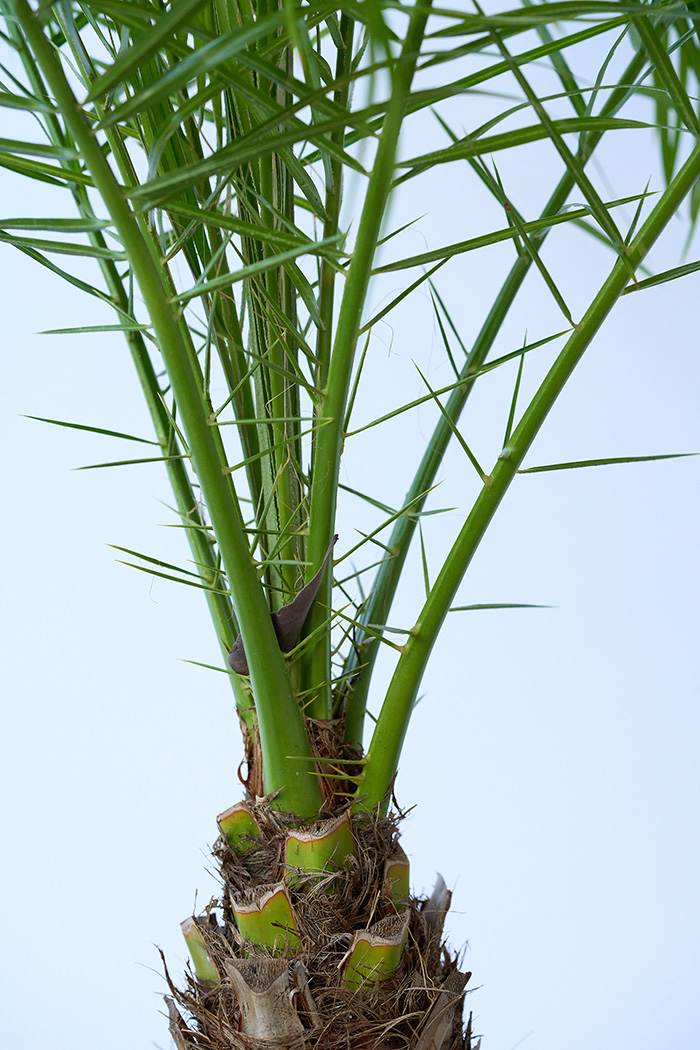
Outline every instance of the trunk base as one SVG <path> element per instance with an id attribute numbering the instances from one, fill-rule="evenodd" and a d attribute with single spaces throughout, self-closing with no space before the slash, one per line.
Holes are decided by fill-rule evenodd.
<path id="1" fill-rule="evenodd" d="M 214 848 L 223 883 L 222 898 L 213 900 L 196 922 L 219 981 L 203 981 L 190 971 L 185 990 L 178 989 L 165 971 L 171 994 L 167 1001 L 171 1034 L 178 1050 L 262 1050 L 266 1047 L 346 1050 L 479 1050 L 471 1034 L 471 1017 L 465 1031 L 462 1020 L 465 987 L 471 974 L 459 972 L 456 958 L 443 942 L 442 931 L 450 895 L 440 877 L 430 899 L 392 899 L 392 881 L 386 877 L 386 859 L 401 856 L 396 821 L 367 815 L 351 818 L 356 853 L 338 870 L 317 873 L 285 870 L 285 835 L 297 822 L 260 802 L 248 804 L 262 834 L 233 849 L 220 837 Z M 244 941 L 236 926 L 231 901 L 257 886 L 287 881 L 299 935 L 298 948 L 284 953 Z M 373 983 L 370 978 L 359 987 L 349 987 L 344 970 L 355 933 L 389 925 L 400 913 L 408 918 L 400 962 L 392 972 Z M 241 992 L 238 971 L 262 975 L 275 959 L 270 995 L 288 999 L 287 1019 L 277 1037 L 255 1038 L 246 1033 L 249 995 Z M 264 981 L 257 983 L 255 996 L 264 995 Z"/>

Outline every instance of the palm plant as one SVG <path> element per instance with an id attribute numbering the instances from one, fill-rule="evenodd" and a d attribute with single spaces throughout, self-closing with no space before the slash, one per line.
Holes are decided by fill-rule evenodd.
<path id="1" fill-rule="evenodd" d="M 448 1048 L 476 1045 L 461 1012 L 467 978 L 441 940 L 450 894 L 440 880 L 430 898 L 414 901 L 390 803 L 403 741 L 433 646 L 497 507 L 519 472 L 583 467 L 613 459 L 523 467 L 525 457 L 563 386 L 621 296 L 683 276 L 698 263 L 650 274 L 643 261 L 685 200 L 696 217 L 700 127 L 690 85 L 700 69 L 692 4 L 552 3 L 498 13 L 388 3 L 60 2 L 31 7 L 25 0 L 2 2 L 8 57 L 0 102 L 34 116 L 42 133 L 33 141 L 3 141 L 2 165 L 71 195 L 74 219 L 2 219 L 2 238 L 113 309 L 134 361 L 155 430 L 150 455 L 121 458 L 123 464 L 162 460 L 173 487 L 176 519 L 192 548 L 190 569 L 128 550 L 130 564 L 204 591 L 236 703 L 245 749 L 245 798 L 220 814 L 216 853 L 224 886 L 221 899 L 182 924 L 193 964 L 184 989 L 173 979 L 168 1000 L 170 1031 L 178 1050 L 271 1043 Z M 429 294 L 449 376 L 436 387 L 418 363 L 422 394 L 405 403 L 389 394 L 372 418 L 362 408 L 377 326 L 400 311 L 412 293 Z M 388 213 L 392 199 L 446 165 L 456 165 L 475 205 L 447 242 L 408 255 Z M 401 457 L 388 443 L 396 420 L 426 404 L 435 410 L 435 426 L 398 507 L 381 490 L 343 481 L 353 442 L 370 432 L 390 471 Z M 504 242 L 512 248 L 508 269 L 472 340 L 465 340 L 440 289 L 440 271 Z M 631 171 L 625 195 L 606 195 L 590 163 L 610 137 L 654 126 L 660 127 L 665 187 L 654 195 Z M 423 521 L 442 510 L 434 487 L 449 448 L 456 445 L 473 473 L 474 497 L 433 580 L 424 547 Z M 605 245 L 588 298 L 549 260 L 549 242 L 572 229 Z M 463 409 L 494 369 L 512 369 L 512 386 L 487 437 L 472 433 Z M 546 288 L 558 318 L 550 327 L 511 344 L 502 335 L 535 277 Z M 525 211 L 507 173 L 512 160 L 526 166 L 534 143 L 546 195 L 537 215 Z M 422 557 L 426 600 L 408 621 L 394 601 L 410 550 Z M 441 143 L 429 149 L 404 145 L 403 129 L 428 116 Z M 101 271 L 93 283 L 52 259 L 82 255 Z M 382 651 L 395 660 L 387 689 L 378 699 L 375 672 Z M 370 522 L 356 541 L 350 537 L 358 519 Z"/>

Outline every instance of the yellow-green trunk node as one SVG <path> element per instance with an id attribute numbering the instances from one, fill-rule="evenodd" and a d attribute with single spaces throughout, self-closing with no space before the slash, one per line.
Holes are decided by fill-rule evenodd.
<path id="1" fill-rule="evenodd" d="M 257 888 L 251 896 L 243 900 L 232 899 L 232 903 L 239 932 L 250 943 L 267 947 L 282 954 L 291 954 L 298 948 L 299 942 L 298 930 L 291 902 L 286 887 L 280 883 Z"/>
<path id="2" fill-rule="evenodd" d="M 189 917 L 181 923 L 181 929 L 189 950 L 197 977 L 200 981 L 210 983 L 217 983 L 221 980 L 219 972 L 208 952 L 201 933 L 193 917 Z"/>
<path id="3" fill-rule="evenodd" d="M 235 852 L 247 852 L 253 845 L 251 840 L 260 838 L 260 830 L 246 803 L 242 801 L 232 806 L 217 816 L 217 823 L 222 834 Z"/>
<path id="4" fill-rule="evenodd" d="M 354 855 L 354 841 L 348 812 L 338 818 L 319 823 L 301 830 L 295 830 L 288 833 L 286 838 L 285 855 L 289 882 L 294 883 L 294 871 L 326 873 L 339 870 L 343 867 L 347 858 Z"/>
<path id="5" fill-rule="evenodd" d="M 384 891 L 387 896 L 396 904 L 404 903 L 410 896 L 409 880 L 410 874 L 410 865 L 407 857 L 403 850 L 399 850 L 395 855 L 387 860 L 385 866 Z"/>
<path id="6" fill-rule="evenodd" d="M 369 984 L 373 984 L 389 976 L 398 967 L 407 935 L 409 914 L 407 910 L 401 914 L 388 917 L 375 924 L 369 929 L 355 932 L 345 963 L 343 980 L 344 988 L 353 989 Z"/>

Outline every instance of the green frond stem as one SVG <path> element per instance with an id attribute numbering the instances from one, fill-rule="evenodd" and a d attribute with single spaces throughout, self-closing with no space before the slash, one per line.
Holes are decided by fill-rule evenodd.
<path id="1" fill-rule="evenodd" d="M 319 433 L 313 452 L 307 579 L 312 577 L 320 565 L 335 528 L 338 477 L 343 438 L 342 430 L 362 316 L 372 265 L 393 180 L 397 147 L 411 85 L 432 0 L 416 0 L 411 12 L 405 39 L 392 73 L 391 94 L 358 226 L 357 237 L 342 297 L 325 393 L 318 411 L 331 420 Z M 323 638 L 313 646 L 302 662 L 301 671 L 302 688 L 314 687 L 316 693 L 309 712 L 313 718 L 326 719 L 331 717 L 330 650 L 328 639 Z M 331 607 L 331 579 L 327 575 L 310 615 L 307 628 L 310 633 L 327 614 L 326 610 Z"/>
<path id="2" fill-rule="evenodd" d="M 316 779 L 308 774 L 313 768 L 309 741 L 301 712 L 292 691 L 284 660 L 278 646 L 266 601 L 249 550 L 240 509 L 223 469 L 178 316 L 169 299 L 158 262 L 141 231 L 87 119 L 73 93 L 50 42 L 45 37 L 39 21 L 26 0 L 13 0 L 12 9 L 35 55 L 36 60 L 116 228 L 141 291 L 167 370 L 197 473 L 217 538 L 238 614 L 251 672 L 262 749 L 266 792 L 278 791 L 274 805 L 307 818 L 315 816 L 322 802 Z M 285 757 L 290 754 L 306 756 L 308 768 L 290 769 Z"/>
<path id="3" fill-rule="evenodd" d="M 380 565 L 363 617 L 368 622 L 383 623 L 387 621 L 422 506 L 419 494 L 430 492 L 453 432 L 445 416 L 440 416 L 404 502 L 405 506 L 411 505 L 415 513 L 402 515 L 397 521 L 387 545 L 392 555 Z M 467 381 L 483 364 L 530 269 L 533 260 L 528 256 L 519 256 L 513 265 L 463 365 L 459 381 L 445 405 L 446 416 L 455 422 L 459 419 L 473 385 Z M 350 655 L 345 671 L 356 676 L 346 707 L 345 740 L 349 746 L 362 747 L 364 721 L 373 670 L 379 647 L 375 637 L 358 635 L 357 646 Z M 629 64 L 621 80 L 623 86 L 612 92 L 602 112 L 606 115 L 614 114 L 624 103 L 645 64 L 644 56 L 637 53 Z M 564 206 L 575 183 L 571 174 L 567 169 L 542 212 L 541 218 L 557 215 Z M 581 159 L 582 164 L 589 158 L 603 134 L 599 132 L 586 138 L 586 153 Z M 540 247 L 549 232 L 546 227 L 531 239 Z"/>
<path id="4" fill-rule="evenodd" d="M 553 404 L 585 351 L 628 284 L 630 266 L 637 268 L 700 177 L 700 146 L 696 146 L 686 162 L 660 199 L 629 248 L 626 260 L 618 259 L 576 330 L 569 339 L 526 410 L 492 471 L 492 485 L 482 489 L 444 564 L 419 617 L 416 633 L 408 638 L 405 655 L 400 657 L 382 706 L 369 749 L 354 808 L 358 810 L 379 808 L 386 810 L 390 786 L 398 768 L 399 756 L 420 683 L 435 639 L 473 555 L 500 503 Z"/>

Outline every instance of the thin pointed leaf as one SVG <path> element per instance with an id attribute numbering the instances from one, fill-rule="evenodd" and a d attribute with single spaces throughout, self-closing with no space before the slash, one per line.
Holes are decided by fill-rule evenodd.
<path id="1" fill-rule="evenodd" d="M 629 245 L 632 241 L 638 225 L 641 219 L 644 204 L 644 200 L 640 199 L 629 227 L 625 236 L 625 244 Z M 650 180 L 648 180 L 645 189 L 645 194 L 649 188 Z"/>
<path id="2" fill-rule="evenodd" d="M 251 456 L 247 457 L 230 467 L 226 466 L 224 469 L 226 474 L 232 474 L 236 471 L 252 463 L 260 460 L 267 456 L 271 456 L 277 451 L 284 448 L 288 448 L 288 439 L 285 437 L 280 441 L 266 447 Z M 325 424 L 318 424 L 300 433 L 299 438 L 304 437 L 317 430 Z"/>
<path id="3" fill-rule="evenodd" d="M 336 610 L 334 614 L 353 626 L 361 629 L 381 643 L 400 653 L 405 652 L 404 647 L 393 642 L 384 636 L 382 632 L 388 628 L 378 627 L 364 623 L 352 617 L 348 616 L 340 610 Z M 399 633 L 410 633 L 410 631 L 404 632 Z"/>
<path id="4" fill-rule="evenodd" d="M 518 397 L 522 375 L 524 364 L 524 354 L 521 355 L 513 393 L 506 428 L 503 444 L 504 449 L 507 445 L 512 432 Z"/>
<path id="5" fill-rule="evenodd" d="M 524 223 L 517 210 L 506 196 L 494 162 L 497 184 L 493 186 L 497 190 L 496 195 L 505 209 L 507 217 L 518 235 L 518 239 L 522 241 L 523 248 L 531 258 L 550 292 L 565 318 L 573 328 L 574 322 L 571 313 L 564 299 L 550 273 L 540 256 L 534 239 L 530 238 L 524 227 Z M 491 183 L 491 177 L 484 167 L 477 165 L 482 169 L 479 173 Z"/>
<path id="6" fill-rule="evenodd" d="M 76 184 L 80 186 L 92 186 L 92 181 L 90 177 L 77 169 L 67 167 L 61 168 L 31 160 L 23 156 L 0 153 L 0 165 L 8 169 L 38 180 L 52 184 L 62 186 L 66 184 Z"/>
<path id="7" fill-rule="evenodd" d="M 200 574 L 173 564 L 165 562 L 161 560 L 121 546 L 112 544 L 108 544 L 109 547 L 161 567 L 186 575 L 192 576 L 201 581 Z M 132 563 L 123 563 L 127 565 Z"/>
<path id="8" fill-rule="evenodd" d="M 443 163 L 450 163 L 456 160 L 466 159 L 517 147 L 550 138 L 549 133 L 543 125 L 539 123 L 481 139 L 464 138 L 457 143 L 445 148 L 398 162 L 397 166 L 410 169 L 410 174 L 414 175 L 427 168 Z M 559 136 L 567 134 L 581 134 L 585 132 L 601 133 L 605 131 L 638 129 L 649 130 L 655 128 L 654 124 L 643 121 L 624 118 L 601 116 L 592 117 L 575 117 L 558 119 L 550 122 L 554 130 Z"/>
<path id="9" fill-rule="evenodd" d="M 56 145 L 42 142 L 37 143 L 10 139 L 0 138 L 0 154 L 21 155 L 55 158 L 61 160 L 76 160 L 80 157 L 73 147 Z"/>
<path id="10" fill-rule="evenodd" d="M 254 241 L 274 244 L 286 247 L 304 246 L 308 245 L 308 240 L 301 232 L 295 233 L 286 233 L 280 230 L 273 229 L 261 222 L 257 223 L 244 221 L 232 215 L 226 214 L 213 208 L 207 209 L 198 208 L 185 202 L 177 200 L 168 203 L 167 208 L 168 212 L 178 215 L 207 226 L 229 230 L 243 237 L 249 237 Z"/>
<path id="11" fill-rule="evenodd" d="M 226 674 L 231 677 L 235 675 L 233 671 L 224 667 L 213 665 L 190 659 L 181 658 L 181 662 L 184 662 L 196 666 Z"/>
<path id="12" fill-rule="evenodd" d="M 142 566 L 129 562 L 117 560 L 117 563 L 136 569 L 152 576 L 165 579 L 176 583 L 185 585 L 204 590 L 213 594 L 223 595 L 229 598 L 231 591 L 214 587 L 209 584 L 203 583 L 193 580 L 183 579 L 170 574 L 157 571 L 146 566 Z"/>
<path id="13" fill-rule="evenodd" d="M 639 5 L 611 0 L 559 0 L 559 2 L 541 3 L 531 6 L 516 8 L 492 15 L 485 14 L 477 8 L 477 13 L 470 12 L 464 14 L 460 9 L 444 10 L 444 16 L 454 19 L 453 23 L 435 31 L 433 35 L 439 39 L 491 30 L 522 33 L 529 29 L 534 29 L 541 25 L 590 15 L 604 20 L 608 14 L 612 20 L 622 12 L 633 13 L 637 11 Z"/>
<path id="14" fill-rule="evenodd" d="M 518 232 L 510 226 L 489 234 L 450 244 L 441 248 L 409 257 L 376 267 L 372 273 L 379 274 L 427 264 L 440 260 L 445 260 L 462 253 L 472 251 L 485 246 L 516 238 Z M 587 207 L 574 207 L 550 216 L 521 223 L 523 231 L 528 234 L 540 232 L 570 221 L 578 221 L 589 217 L 592 211 Z M 609 209 L 636 202 L 645 198 L 648 194 L 636 194 L 631 197 L 619 199 L 606 203 L 605 207 Z"/>
<path id="15" fill-rule="evenodd" d="M 131 324 L 125 324 L 121 325 L 109 325 L 91 326 L 45 330 L 40 331 L 36 334 L 43 335 L 87 334 L 117 332 L 142 332 L 146 333 L 151 331 L 151 325 Z"/>
<path id="16" fill-rule="evenodd" d="M 421 521 L 419 521 L 419 535 L 423 573 L 425 594 L 426 598 L 429 595 L 431 587 L 428 564 Z M 389 628 L 380 626 L 380 630 L 389 630 Z M 371 624 L 367 626 L 375 626 Z"/>
<path id="17" fill-rule="evenodd" d="M 562 85 L 569 96 L 573 107 L 579 116 L 586 112 L 586 105 L 579 86 L 562 52 L 561 43 L 553 38 L 546 24 L 540 24 L 536 30 L 544 44 L 552 46 L 552 51 L 550 55 L 551 63 L 557 74 Z M 533 7 L 532 0 L 524 0 L 524 6 Z M 610 28 L 606 25 L 606 31 Z M 599 30 L 604 27 L 600 25 Z"/>
<path id="18" fill-rule="evenodd" d="M 97 427 L 63 421 L 26 414 L 24 418 L 35 420 L 58 426 L 86 431 L 90 432 L 151 445 L 158 446 L 158 442 L 153 440 L 141 438 L 133 435 Z"/>
<path id="19" fill-rule="evenodd" d="M 23 244 L 16 244 L 15 247 L 22 252 L 65 280 L 69 283 L 106 303 L 115 309 L 120 313 L 122 312 L 114 301 L 109 298 L 105 293 L 83 281 L 54 264 L 39 252 Z"/>
<path id="20" fill-rule="evenodd" d="M 545 608 L 554 608 L 556 606 L 525 603 L 488 603 L 486 604 L 475 604 L 463 606 L 454 606 L 450 607 L 449 612 L 466 611 L 474 611 L 498 609 Z"/>
<path id="21" fill-rule="evenodd" d="M 442 404 L 437 394 L 433 389 L 424 375 L 416 363 L 414 364 L 421 378 L 428 389 L 431 397 L 437 405 L 446 422 L 478 474 L 482 482 L 486 485 L 490 484 L 490 479 L 481 466 L 451 417 Z"/>
<path id="22" fill-rule="evenodd" d="M 571 329 L 567 329 L 544 338 L 485 364 L 453 383 L 438 389 L 434 393 L 440 396 L 462 387 L 470 385 L 479 377 L 526 353 L 541 347 L 567 334 Z M 421 397 L 409 402 L 357 429 L 345 433 L 345 438 L 355 435 L 394 418 L 433 399 L 433 395 L 427 394 Z"/>
<path id="23" fill-rule="evenodd" d="M 25 97 L 6 92 L 0 92 L 0 106 L 6 108 L 33 111 L 45 113 L 56 113 L 56 108 L 46 100 L 39 99 L 34 97 Z"/>
<path id="24" fill-rule="evenodd" d="M 363 539 L 352 547 L 343 555 L 337 560 L 336 564 L 340 563 L 350 556 L 370 541 L 374 542 L 390 553 L 389 548 L 376 539 L 376 536 L 386 528 L 394 521 L 403 515 L 407 514 L 413 506 L 423 501 L 428 493 L 437 487 L 437 485 L 430 487 L 426 492 L 420 493 L 406 503 L 401 509 L 390 516 L 372 531 L 363 535 Z"/>
<path id="25" fill-rule="evenodd" d="M 451 513 L 458 509 L 457 507 L 446 507 L 444 508 L 436 508 L 427 510 L 423 509 L 418 511 L 413 511 L 407 512 L 406 517 L 412 520 L 417 521 L 429 516 L 446 513 Z"/>
<path id="26" fill-rule="evenodd" d="M 50 218 L 16 217 L 14 218 L 0 218 L 0 229 L 4 230 L 13 229 L 42 230 L 72 232 L 94 232 L 112 226 L 110 220 L 106 220 L 83 218 Z"/>
<path id="27" fill-rule="evenodd" d="M 386 306 L 382 308 L 367 322 L 359 329 L 359 336 L 368 331 L 389 313 L 408 296 L 424 283 L 430 279 L 448 260 L 449 256 L 439 260 L 431 269 L 421 275 L 405 289 L 390 301 Z"/>
<path id="28" fill-rule="evenodd" d="M 366 502 L 388 514 L 395 514 L 398 512 L 395 509 L 364 493 L 343 483 L 339 483 L 339 488 L 356 496 Z"/>
<path id="29" fill-rule="evenodd" d="M 437 323 L 444 349 L 452 369 L 457 380 L 461 377 L 461 369 L 457 366 L 443 318 L 439 309 L 434 292 L 434 286 L 432 281 L 429 281 L 430 289 L 431 303 L 435 319 Z"/>
<path id="30" fill-rule="evenodd" d="M 695 261 L 660 273 L 631 285 L 621 294 L 625 295 L 664 283 L 668 282 L 698 271 L 700 268 L 700 261 Z"/>
<path id="31" fill-rule="evenodd" d="M 233 284 L 257 275 L 266 273 L 301 255 L 316 254 L 322 253 L 323 249 L 340 241 L 341 235 L 337 234 L 319 241 L 309 241 L 304 244 L 246 266 L 240 269 L 194 286 L 186 291 L 176 295 L 172 301 L 187 302 L 193 298 L 229 287 Z"/>
<path id="32" fill-rule="evenodd" d="M 9 243 L 16 247 L 28 247 L 38 251 L 81 257 L 109 259 L 113 261 L 121 261 L 127 258 L 126 253 L 114 250 L 97 245 L 81 244 L 66 242 L 6 235 L 0 231 L 0 242 Z"/>
<path id="33" fill-rule="evenodd" d="M 86 470 L 106 468 L 157 462 L 164 463 L 180 460 L 189 459 L 189 455 L 180 455 L 176 456 L 162 456 L 102 463 L 86 465 L 79 467 L 73 469 L 77 470 Z"/>
<path id="34" fill-rule="evenodd" d="M 518 470 L 518 474 L 523 474 L 580 468 L 593 466 L 653 461 L 694 456 L 700 453 L 680 453 L 676 454 L 667 454 L 643 456 L 623 457 L 568 462 L 531 467 Z"/>

